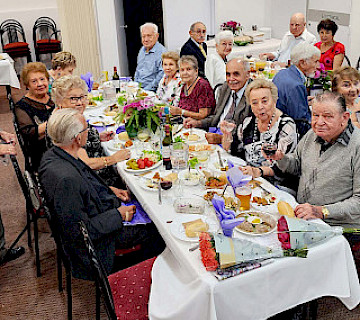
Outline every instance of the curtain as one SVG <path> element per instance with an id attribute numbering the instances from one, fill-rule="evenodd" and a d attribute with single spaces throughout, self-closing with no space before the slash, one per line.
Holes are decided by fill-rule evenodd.
<path id="1" fill-rule="evenodd" d="M 83 74 L 89 71 L 92 73 L 95 80 L 100 74 L 100 56 L 98 40 L 98 35 L 96 21 L 96 15 L 93 0 L 57 0 L 59 14 L 60 26 L 63 44 L 63 50 L 71 52 L 76 57 L 77 63 L 77 68 L 74 73 L 78 75 Z"/>

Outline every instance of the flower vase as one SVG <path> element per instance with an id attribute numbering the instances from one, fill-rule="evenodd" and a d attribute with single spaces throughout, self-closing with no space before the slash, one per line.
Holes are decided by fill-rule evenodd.
<path id="1" fill-rule="evenodd" d="M 310 89 L 309 95 L 315 97 L 316 95 L 324 93 L 324 90 L 322 85 L 320 84 L 314 84 Z"/>
<path id="2" fill-rule="evenodd" d="M 130 125 L 125 124 L 125 129 L 128 135 L 131 140 L 135 139 L 137 137 L 138 129 L 133 125 L 132 124 Z"/>

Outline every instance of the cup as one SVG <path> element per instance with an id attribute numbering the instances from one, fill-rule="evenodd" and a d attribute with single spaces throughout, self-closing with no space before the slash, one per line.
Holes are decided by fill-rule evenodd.
<path id="1" fill-rule="evenodd" d="M 250 203 L 252 191 L 250 187 L 248 186 L 240 186 L 242 187 L 238 187 L 235 189 L 235 193 L 236 197 L 240 200 L 240 205 L 239 209 L 242 211 L 250 210 Z"/>
<path id="2" fill-rule="evenodd" d="M 267 156 L 271 156 L 275 155 L 275 154 L 277 150 L 277 144 L 275 143 L 271 143 L 265 142 L 262 145 L 262 149 L 263 151 Z"/>

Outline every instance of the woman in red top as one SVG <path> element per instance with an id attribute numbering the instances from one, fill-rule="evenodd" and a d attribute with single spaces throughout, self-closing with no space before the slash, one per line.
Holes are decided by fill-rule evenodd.
<path id="1" fill-rule="evenodd" d="M 174 115 L 181 115 L 185 117 L 190 117 L 196 119 L 203 119 L 212 113 L 216 104 L 213 91 L 208 81 L 198 76 L 198 63 L 195 57 L 185 55 L 179 59 L 179 70 L 182 81 L 184 84 L 182 88 L 180 96 L 179 107 L 170 106 L 171 114 Z"/>
<path id="2" fill-rule="evenodd" d="M 324 64 L 326 70 L 335 70 L 341 67 L 344 59 L 345 53 L 345 48 L 343 44 L 339 42 L 334 41 L 334 36 L 338 28 L 337 24 L 333 21 L 329 19 L 325 19 L 318 24 L 317 28 L 321 41 L 315 44 L 321 51 L 321 57 L 319 62 Z"/>

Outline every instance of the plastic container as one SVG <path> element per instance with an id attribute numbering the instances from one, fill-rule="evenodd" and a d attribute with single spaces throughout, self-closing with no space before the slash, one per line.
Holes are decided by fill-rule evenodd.
<path id="1" fill-rule="evenodd" d="M 194 214 L 204 214 L 205 208 L 205 204 L 206 204 L 205 200 L 204 200 L 200 198 L 179 198 L 174 201 L 174 208 L 177 213 Z"/>

